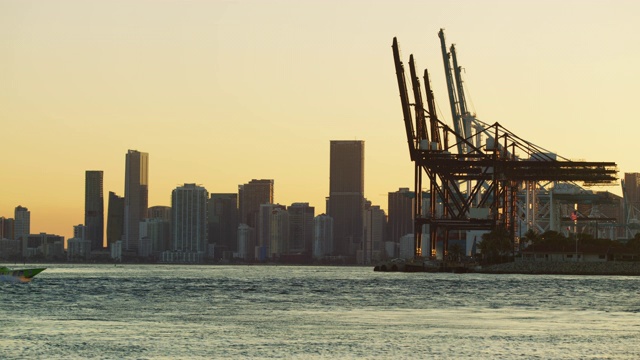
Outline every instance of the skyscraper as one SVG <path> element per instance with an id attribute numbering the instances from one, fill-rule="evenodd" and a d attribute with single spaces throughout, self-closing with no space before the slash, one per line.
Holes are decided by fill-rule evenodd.
<path id="1" fill-rule="evenodd" d="M 85 176 L 85 217 L 84 224 L 86 227 L 86 236 L 85 240 L 91 241 L 91 251 L 102 250 L 104 246 L 104 210 L 103 187 L 103 171 L 86 171 Z"/>
<path id="2" fill-rule="evenodd" d="M 314 233 L 313 237 L 314 241 L 313 254 L 313 258 L 320 259 L 333 253 L 333 220 L 329 215 L 321 214 L 314 218 Z"/>
<path id="3" fill-rule="evenodd" d="M 170 222 L 171 218 L 171 207 L 169 206 L 153 206 L 148 208 L 147 217 L 149 219 L 161 219 Z"/>
<path id="4" fill-rule="evenodd" d="M 364 264 L 371 264 L 382 259 L 384 252 L 384 244 L 387 222 L 386 213 L 378 206 L 373 205 L 368 207 L 365 213 L 365 237 L 362 249 L 362 256 L 358 260 L 359 263 Z"/>
<path id="5" fill-rule="evenodd" d="M 239 222 L 238 221 L 239 216 L 238 207 L 238 194 L 232 193 L 212 193 L 208 202 L 208 221 L 209 227 L 208 229 L 209 243 L 215 244 L 216 257 L 221 256 L 224 251 L 237 251 L 237 234 Z"/>
<path id="6" fill-rule="evenodd" d="M 10 218 L 0 217 L 0 239 L 6 239 L 13 240 L 15 239 L 14 232 L 14 226 L 15 222 L 13 218 Z"/>
<path id="7" fill-rule="evenodd" d="M 624 176 L 626 197 L 625 201 L 631 206 L 640 207 L 640 173 L 625 173 Z"/>
<path id="8" fill-rule="evenodd" d="M 109 192 L 107 221 L 107 245 L 110 249 L 112 244 L 122 239 L 124 228 L 124 209 L 125 203 L 123 197 L 117 195 L 113 192 Z"/>
<path id="9" fill-rule="evenodd" d="M 23 256 L 28 256 L 27 245 L 27 238 L 30 233 L 30 213 L 28 209 L 19 205 L 15 208 L 14 215 L 14 232 L 15 240 L 20 240 L 22 244 L 22 252 Z"/>
<path id="10" fill-rule="evenodd" d="M 389 234 L 388 241 L 399 243 L 400 238 L 405 235 L 414 233 L 413 215 L 414 193 L 407 188 L 400 188 L 397 192 L 388 192 L 388 222 Z"/>
<path id="11" fill-rule="evenodd" d="M 278 256 L 282 254 L 284 235 L 282 229 L 278 229 L 277 235 L 280 238 L 274 242 L 272 228 L 274 221 L 273 219 L 274 215 L 278 215 L 279 219 L 278 224 L 282 225 L 282 221 L 288 221 L 288 219 L 282 219 L 281 211 L 286 213 L 286 207 L 279 204 L 261 204 L 259 212 L 258 221 L 256 228 L 256 235 L 257 237 L 255 247 L 257 260 L 263 261 L 274 256 Z M 286 239 L 288 243 L 288 236 Z"/>
<path id="12" fill-rule="evenodd" d="M 239 185 L 238 193 L 239 215 L 239 223 L 247 225 L 257 231 L 243 232 L 244 235 L 251 236 L 247 239 L 243 238 L 244 243 L 243 245 L 245 249 L 255 249 L 259 237 L 257 229 L 258 225 L 258 218 L 261 204 L 272 204 L 274 197 L 274 180 L 270 179 L 264 179 L 260 180 L 252 179 L 248 184 Z M 246 255 L 245 260 L 255 260 L 255 253 L 250 250 L 246 250 L 249 251 Z"/>
<path id="13" fill-rule="evenodd" d="M 199 262 L 203 259 L 207 249 L 207 209 L 208 193 L 205 188 L 194 184 L 186 184 L 173 190 L 172 195 L 172 240 L 171 249 L 173 252 L 190 253 L 194 255 L 188 258 L 190 262 Z M 187 259 L 174 259 L 181 262 Z"/>
<path id="14" fill-rule="evenodd" d="M 313 240 L 313 232 L 315 209 L 307 203 L 293 203 L 287 210 L 289 214 L 289 249 L 287 249 L 288 253 L 302 253 L 311 254 L 312 252 Z"/>
<path id="15" fill-rule="evenodd" d="M 333 218 L 334 249 L 334 255 L 354 257 L 361 244 L 363 235 L 364 187 L 364 141 L 330 141 L 330 190 L 327 213 Z"/>
<path id="16" fill-rule="evenodd" d="M 275 260 L 280 258 L 288 252 L 290 231 L 289 222 L 289 215 L 284 206 L 275 205 L 275 207 L 270 214 L 270 242 L 268 247 L 271 258 Z"/>
<path id="17" fill-rule="evenodd" d="M 139 245 L 139 233 L 140 221 L 146 218 L 148 206 L 148 154 L 134 150 L 129 150 L 126 156 L 125 183 L 124 231 L 123 242 L 123 251 L 137 252 Z"/>
<path id="18" fill-rule="evenodd" d="M 239 202 L 239 211 L 240 217 L 239 222 L 246 224 L 253 228 L 257 227 L 258 215 L 261 204 L 269 204 L 273 203 L 274 195 L 274 180 L 270 179 L 264 179 L 260 180 L 252 179 L 249 183 L 239 186 L 238 198 Z"/>

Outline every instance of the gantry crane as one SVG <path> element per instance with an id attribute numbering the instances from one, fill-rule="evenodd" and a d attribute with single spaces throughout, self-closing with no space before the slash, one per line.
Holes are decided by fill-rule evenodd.
<path id="1" fill-rule="evenodd" d="M 442 29 L 440 35 L 454 125 L 454 130 L 437 117 L 427 69 L 424 73 L 424 83 L 427 101 L 427 109 L 423 105 L 422 92 L 413 56 L 410 56 L 409 69 L 414 101 L 410 101 L 397 39 L 393 39 L 392 49 L 410 157 L 415 164 L 414 177 L 415 198 L 414 215 L 415 220 L 414 233 L 415 257 L 422 257 L 422 229 L 425 224 L 429 226 L 430 256 L 435 256 L 436 239 L 442 238 L 446 254 L 449 230 L 489 230 L 502 227 L 514 238 L 514 234 L 517 206 L 517 192 L 524 181 L 578 181 L 590 183 L 610 183 L 616 180 L 616 164 L 612 162 L 576 162 L 557 156 L 551 156 L 548 151 L 521 138 L 497 123 L 490 125 L 470 116 L 466 108 L 456 96 Z M 423 173 L 429 178 L 429 211 L 423 214 L 421 202 Z M 459 93 L 464 93 L 459 72 L 457 86 Z M 469 119 L 468 124 L 463 119 L 463 114 Z M 461 184 L 466 184 L 466 189 L 461 190 Z M 459 70 L 456 59 L 454 66 Z"/>

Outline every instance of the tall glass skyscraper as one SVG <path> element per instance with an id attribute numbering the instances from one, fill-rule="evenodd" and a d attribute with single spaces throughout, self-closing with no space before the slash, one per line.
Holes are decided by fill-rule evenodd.
<path id="1" fill-rule="evenodd" d="M 263 179 L 259 180 L 253 179 L 249 183 L 239 186 L 238 196 L 240 217 L 239 222 L 246 224 L 255 229 L 258 221 L 258 214 L 260 210 L 260 205 L 265 204 L 272 204 L 274 199 L 274 180 L 270 179 Z"/>
<path id="2" fill-rule="evenodd" d="M 194 184 L 186 184 L 173 190 L 172 195 L 172 239 L 171 250 L 175 252 L 187 252 L 197 254 L 198 259 L 203 257 L 207 249 L 207 209 L 208 193 L 205 188 Z"/>
<path id="3" fill-rule="evenodd" d="M 239 222 L 238 221 L 238 194 L 232 193 L 212 193 L 208 203 L 208 207 L 209 243 L 215 244 L 217 254 L 222 255 L 221 252 L 228 251 L 237 251 L 237 234 Z"/>
<path id="4" fill-rule="evenodd" d="M 145 219 L 147 215 L 148 205 L 148 165 L 149 154 L 133 150 L 129 150 L 126 156 L 125 183 L 124 231 L 123 240 L 123 251 L 137 252 L 139 247 L 139 229 L 141 220 Z"/>
<path id="5" fill-rule="evenodd" d="M 104 249 L 104 209 L 103 186 L 103 171 L 86 171 L 85 176 L 85 217 L 84 224 L 86 227 L 85 240 L 90 240 L 92 251 Z"/>
<path id="6" fill-rule="evenodd" d="M 315 208 L 306 203 L 294 203 L 288 207 L 290 232 L 289 237 L 289 248 L 286 250 L 290 253 L 298 253 L 311 254 L 313 249 L 313 236 Z"/>
<path id="7" fill-rule="evenodd" d="M 110 249 L 112 244 L 122 239 L 124 226 L 124 198 L 118 195 L 113 192 L 109 192 L 107 223 L 107 245 Z"/>
<path id="8" fill-rule="evenodd" d="M 245 249 L 253 249 L 260 244 L 260 234 L 258 230 L 260 206 L 263 204 L 272 204 L 274 200 L 274 180 L 270 179 L 262 179 L 260 180 L 252 179 L 248 184 L 239 185 L 238 193 L 239 213 L 239 223 L 247 225 L 257 231 L 244 232 L 251 238 L 244 239 L 245 243 L 243 245 Z M 245 260 L 253 260 L 255 254 L 250 251 L 246 255 Z"/>
<path id="9" fill-rule="evenodd" d="M 388 221 L 389 235 L 388 240 L 397 243 L 399 243 L 400 238 L 405 235 L 414 233 L 413 210 L 415 194 L 407 188 L 400 188 L 397 192 L 388 192 Z"/>
<path id="10" fill-rule="evenodd" d="M 14 213 L 14 234 L 15 240 L 21 240 L 22 244 L 22 250 L 23 256 L 27 256 L 27 239 L 30 233 L 30 211 L 26 207 L 16 206 Z"/>
<path id="11" fill-rule="evenodd" d="M 353 257 L 361 247 L 363 232 L 363 221 L 365 200 L 364 195 L 364 141 L 330 141 L 330 190 L 327 213 L 334 220 L 333 227 L 334 243 L 333 250 L 335 255 Z"/>

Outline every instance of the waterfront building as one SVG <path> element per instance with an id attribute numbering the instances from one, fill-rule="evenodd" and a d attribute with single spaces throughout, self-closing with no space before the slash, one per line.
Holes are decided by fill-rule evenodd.
<path id="1" fill-rule="evenodd" d="M 640 173 L 625 173 L 624 176 L 626 201 L 630 206 L 640 207 Z"/>
<path id="2" fill-rule="evenodd" d="M 361 243 L 363 239 L 363 220 L 365 199 L 364 194 L 364 141 L 330 141 L 330 191 L 328 203 L 327 214 L 333 218 L 334 224 L 334 243 L 333 250 L 335 255 L 354 258 L 357 250 L 361 248 Z"/>
<path id="3" fill-rule="evenodd" d="M 388 192 L 388 227 L 389 233 L 388 240 L 397 243 L 401 237 L 407 234 L 414 233 L 414 220 L 413 211 L 415 194 L 407 188 L 400 188 L 397 192 Z"/>
<path id="4" fill-rule="evenodd" d="M 289 247 L 290 235 L 290 218 L 285 206 L 275 206 L 270 214 L 270 239 L 268 247 L 269 251 L 268 253 L 270 258 L 274 260 L 277 260 L 287 253 Z"/>
<path id="5" fill-rule="evenodd" d="M 263 179 L 259 180 L 253 179 L 248 184 L 239 185 L 238 194 L 239 213 L 240 217 L 239 222 L 249 225 L 251 227 L 256 228 L 258 221 L 258 214 L 260 210 L 260 205 L 265 204 L 272 204 L 274 199 L 274 180 L 270 179 Z"/>
<path id="6" fill-rule="evenodd" d="M 7 260 L 16 260 L 21 257 L 22 250 L 21 241 L 7 238 L 0 238 L 0 259 Z"/>
<path id="7" fill-rule="evenodd" d="M 262 179 L 260 180 L 252 179 L 248 184 L 239 185 L 238 192 L 239 218 L 239 223 L 246 224 L 253 229 L 257 229 L 260 209 L 260 205 L 265 204 L 272 204 L 274 197 L 274 180 L 270 179 Z M 253 238 L 248 239 L 250 248 L 254 249 L 259 243 L 259 239 L 255 238 L 259 235 L 259 231 L 254 231 L 249 233 Z M 255 260 L 255 251 L 251 250 L 246 260 Z"/>
<path id="8" fill-rule="evenodd" d="M 78 224 L 73 227 L 73 238 L 84 240 L 88 240 L 86 234 L 87 236 L 87 228 L 86 226 L 82 224 Z"/>
<path id="9" fill-rule="evenodd" d="M 0 217 L 0 239 L 4 239 L 15 240 L 14 230 L 15 222 L 13 218 Z"/>
<path id="10" fill-rule="evenodd" d="M 414 234 L 408 234 L 401 237 L 399 243 L 399 257 L 403 259 L 413 259 L 415 255 Z"/>
<path id="11" fill-rule="evenodd" d="M 358 257 L 358 263 L 368 265 L 381 260 L 384 253 L 384 248 L 385 236 L 387 224 L 387 220 L 385 212 L 378 206 L 368 206 L 368 207 L 365 213 L 364 236 L 363 246 L 361 256 Z"/>
<path id="12" fill-rule="evenodd" d="M 144 219 L 141 223 L 141 228 L 140 230 L 142 238 L 147 245 L 144 256 L 148 256 L 152 255 L 157 258 L 159 258 L 161 253 L 170 249 L 171 239 L 171 230 L 169 221 L 161 218 L 156 218 Z"/>
<path id="13" fill-rule="evenodd" d="M 173 190 L 172 195 L 172 201 L 171 252 L 174 257 L 170 262 L 202 262 L 207 249 L 207 207 L 208 193 L 205 188 L 194 184 L 186 184 Z M 163 253 L 163 259 L 168 260 Z"/>
<path id="14" fill-rule="evenodd" d="M 125 181 L 125 193 L 123 247 L 123 252 L 138 252 L 139 242 L 139 223 L 147 216 L 148 204 L 148 179 L 149 157 L 148 153 L 141 152 L 134 150 L 129 150 L 126 156 Z"/>
<path id="15" fill-rule="evenodd" d="M 85 260 L 90 257 L 91 249 L 92 244 L 90 240 L 86 240 L 79 238 L 74 237 L 67 240 L 67 259 L 70 260 L 80 259 Z"/>
<path id="16" fill-rule="evenodd" d="M 104 209 L 103 186 L 103 171 L 91 170 L 85 171 L 85 202 L 84 225 L 87 227 L 85 240 L 91 241 L 91 251 L 103 250 L 104 246 Z"/>
<path id="17" fill-rule="evenodd" d="M 317 259 L 321 259 L 332 254 L 333 252 L 333 219 L 329 216 L 325 214 L 320 214 L 314 218 L 313 247 L 313 258 Z"/>
<path id="18" fill-rule="evenodd" d="M 125 204 L 124 197 L 118 196 L 113 192 L 109 192 L 107 220 L 107 246 L 109 247 L 116 242 L 122 239 L 124 228 L 124 208 Z"/>
<path id="19" fill-rule="evenodd" d="M 150 219 L 161 219 L 170 222 L 171 218 L 171 207 L 169 206 L 153 206 L 148 208 L 147 214 L 147 218 Z"/>
<path id="20" fill-rule="evenodd" d="M 25 246 L 23 253 L 24 257 L 42 256 L 46 259 L 62 259 L 64 256 L 64 236 L 42 233 L 37 234 L 31 234 L 26 236 L 24 242 Z"/>
<path id="21" fill-rule="evenodd" d="M 23 256 L 27 256 L 27 248 L 28 248 L 26 239 L 30 233 L 30 211 L 26 207 L 16 206 L 14 213 L 14 232 L 15 240 L 20 240 L 22 243 L 22 250 Z"/>
<path id="22" fill-rule="evenodd" d="M 232 193 L 212 193 L 208 202 L 208 228 L 209 244 L 214 245 L 214 253 L 216 258 L 222 257 L 225 252 L 233 252 L 237 251 L 237 234 L 239 222 L 238 199 L 238 194 Z"/>
<path id="23" fill-rule="evenodd" d="M 255 230 L 246 224 L 239 224 L 238 229 L 238 238 L 237 245 L 238 249 L 235 257 L 248 261 L 251 261 L 255 259 L 254 252 L 254 244 L 252 240 L 255 238 L 254 232 Z"/>
<path id="24" fill-rule="evenodd" d="M 122 259 L 122 241 L 120 240 L 116 240 L 118 241 L 115 241 L 109 245 L 109 249 L 111 258 L 116 261 L 121 261 Z"/>
<path id="25" fill-rule="evenodd" d="M 286 210 L 285 206 L 278 204 L 261 204 L 259 210 L 258 223 L 256 228 L 257 234 L 257 242 L 255 248 L 255 258 L 259 261 L 264 261 L 267 259 L 272 257 L 273 252 L 271 248 L 272 244 L 272 217 L 276 209 Z"/>
<path id="26" fill-rule="evenodd" d="M 289 216 L 289 246 L 287 252 L 291 254 L 297 253 L 302 254 L 311 254 L 313 246 L 313 228 L 314 224 L 315 208 L 309 205 L 309 203 L 294 203 L 287 209 Z"/>

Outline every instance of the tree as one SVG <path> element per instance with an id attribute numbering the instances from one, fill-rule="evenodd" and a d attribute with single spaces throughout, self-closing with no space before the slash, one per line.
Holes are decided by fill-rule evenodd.
<path id="1" fill-rule="evenodd" d="M 461 261 L 462 257 L 464 256 L 464 252 L 462 248 L 459 244 L 453 244 L 449 249 L 449 259 L 453 261 Z"/>
<path id="2" fill-rule="evenodd" d="M 539 241 L 539 235 L 533 229 L 529 229 L 524 235 L 522 238 L 526 244 L 528 246 L 532 244 L 534 244 Z M 522 249 L 523 240 L 520 243 L 520 248 Z"/>
<path id="3" fill-rule="evenodd" d="M 490 263 L 498 263 L 506 261 L 513 250 L 513 246 L 511 238 L 507 230 L 501 227 L 498 227 L 490 232 L 482 235 L 482 241 L 478 246 L 481 251 L 484 260 Z"/>

